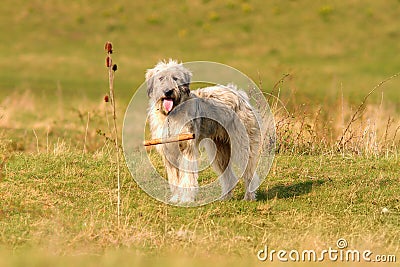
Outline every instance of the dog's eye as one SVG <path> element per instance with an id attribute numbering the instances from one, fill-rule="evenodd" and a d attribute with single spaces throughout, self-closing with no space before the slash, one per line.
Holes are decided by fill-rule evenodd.
<path id="1" fill-rule="evenodd" d="M 161 81 L 165 78 L 162 76 L 161 75 L 158 79 L 160 80 L 158 81 Z"/>
<path id="2" fill-rule="evenodd" d="M 174 81 L 177 81 L 179 79 L 176 77 L 172 77 Z"/>

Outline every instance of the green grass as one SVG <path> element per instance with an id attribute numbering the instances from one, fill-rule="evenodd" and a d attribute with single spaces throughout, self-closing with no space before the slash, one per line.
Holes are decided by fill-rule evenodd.
<path id="1" fill-rule="evenodd" d="M 364 96 L 378 83 L 400 71 L 399 1 L 232 1 L 105 1 L 6 1 L 2 2 L 0 21 L 1 42 L 0 79 L 0 265 L 86 265 L 93 266 L 173 265 L 210 264 L 247 266 L 257 264 L 256 252 L 265 245 L 275 249 L 312 249 L 334 247 L 338 238 L 347 238 L 351 248 L 370 249 L 377 253 L 398 254 L 400 245 L 399 129 L 400 121 L 400 79 L 396 77 L 383 85 L 369 98 L 363 115 L 350 127 L 345 151 L 338 152 L 335 143 Z M 124 165 L 122 169 L 122 207 L 121 226 L 117 225 L 116 165 L 109 125 L 110 111 L 103 99 L 108 87 L 103 46 L 108 39 L 114 43 L 113 59 L 118 65 L 115 83 L 118 125 L 120 134 L 124 112 L 134 92 L 144 81 L 145 70 L 161 59 L 173 58 L 184 61 L 209 60 L 227 64 L 240 70 L 259 83 L 264 91 L 280 98 L 288 110 L 288 115 L 274 98 L 269 99 L 276 117 L 279 150 L 270 173 L 262 185 L 255 202 L 242 202 L 243 190 L 239 187 L 231 201 L 213 203 L 199 208 L 176 208 L 153 200 L 139 188 Z M 203 184 L 216 177 L 208 169 L 201 177 Z M 291 74 L 273 90 L 274 84 L 286 74 Z M 161 173 L 162 163 L 153 157 Z"/>
<path id="2" fill-rule="evenodd" d="M 149 256 L 196 255 L 201 258 L 210 256 L 233 255 L 253 259 L 256 251 L 266 245 L 278 249 L 313 249 L 316 243 L 323 247 L 333 246 L 338 238 L 345 237 L 353 248 L 367 248 L 384 253 L 393 253 L 398 250 L 400 207 L 398 176 L 400 163 L 398 159 L 369 159 L 345 158 L 338 156 L 278 156 L 268 178 L 259 191 L 256 202 L 241 202 L 242 192 L 236 191 L 233 201 L 217 202 L 198 208 L 178 208 L 159 203 L 140 190 L 124 167 L 122 174 L 123 179 L 122 204 L 122 225 L 118 229 L 116 222 L 115 165 L 110 164 L 108 154 L 82 154 L 78 152 L 60 151 L 58 155 L 50 154 L 31 154 L 15 153 L 10 160 L 0 185 L 2 195 L 0 227 L 0 235 L 3 246 L 17 250 L 40 248 L 45 251 L 63 255 L 100 255 L 116 248 L 126 251 L 139 251 Z M 388 208 L 389 214 L 382 214 L 382 208 Z"/>

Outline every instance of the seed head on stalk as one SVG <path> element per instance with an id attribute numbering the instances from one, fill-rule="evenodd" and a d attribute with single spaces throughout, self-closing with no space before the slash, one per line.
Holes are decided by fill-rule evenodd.
<path id="1" fill-rule="evenodd" d="M 109 102 L 109 97 L 111 101 L 113 124 L 114 140 L 116 153 L 117 171 L 117 216 L 118 228 L 120 225 L 120 213 L 121 215 L 120 208 L 121 204 L 120 197 L 120 191 L 121 187 L 120 180 L 120 165 L 119 152 L 118 137 L 116 117 L 116 109 L 114 89 L 113 83 L 114 79 L 114 74 L 117 69 L 117 65 L 113 64 L 111 55 L 113 51 L 112 43 L 108 41 L 105 44 L 104 48 L 107 54 L 106 61 L 106 66 L 108 70 L 109 84 L 109 94 L 104 97 L 104 102 Z"/>

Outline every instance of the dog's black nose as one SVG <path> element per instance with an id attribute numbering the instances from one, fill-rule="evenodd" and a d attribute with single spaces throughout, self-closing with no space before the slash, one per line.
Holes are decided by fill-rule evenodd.
<path id="1" fill-rule="evenodd" d="M 173 89 L 169 90 L 168 90 L 164 92 L 164 93 L 166 97 L 170 97 L 173 93 Z"/>

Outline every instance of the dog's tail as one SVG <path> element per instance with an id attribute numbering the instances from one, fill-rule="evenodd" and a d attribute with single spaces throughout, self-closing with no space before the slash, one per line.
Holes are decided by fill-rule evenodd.
<path id="1" fill-rule="evenodd" d="M 240 89 L 239 89 L 237 85 L 233 83 L 230 83 L 225 86 L 230 89 L 234 92 L 238 94 L 241 98 L 247 101 L 249 101 L 249 98 L 246 92 Z"/>

